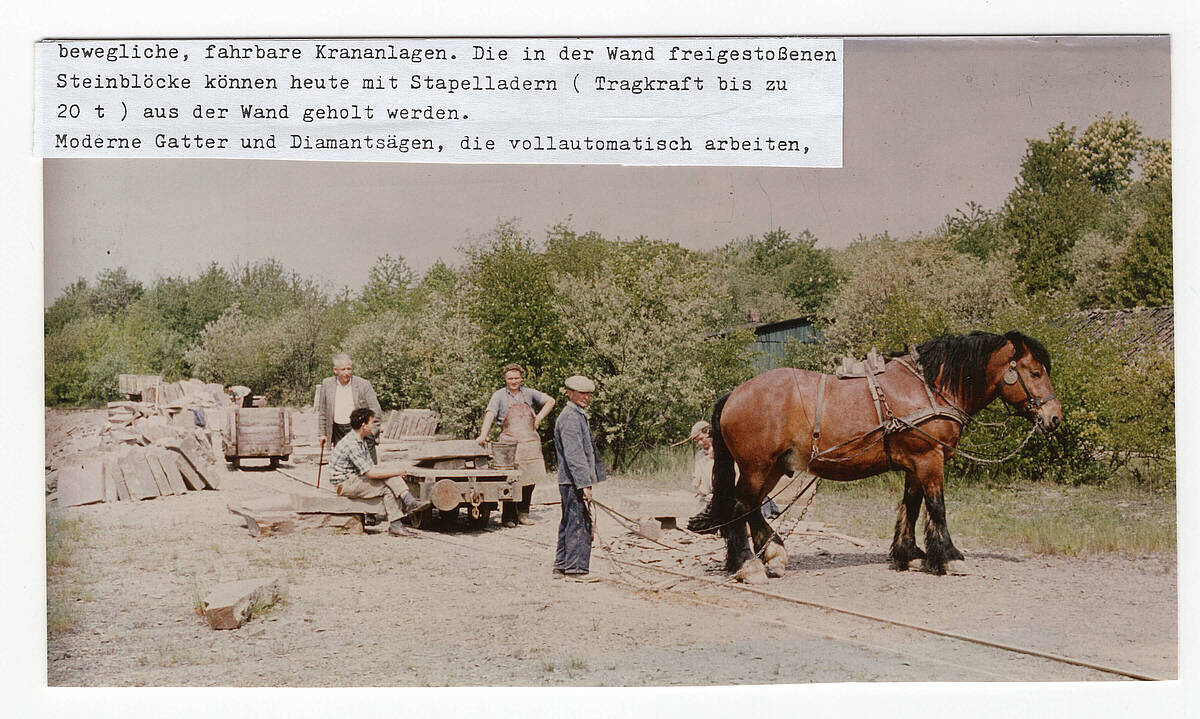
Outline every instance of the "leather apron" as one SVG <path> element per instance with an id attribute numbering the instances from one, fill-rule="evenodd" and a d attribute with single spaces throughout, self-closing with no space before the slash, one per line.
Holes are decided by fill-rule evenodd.
<path id="1" fill-rule="evenodd" d="M 534 426 L 534 414 L 530 405 L 522 403 L 510 406 L 501 425 L 501 430 L 498 438 L 499 442 L 513 442 L 517 444 L 516 455 L 516 464 L 521 473 L 521 481 L 524 486 L 534 485 L 541 482 L 546 473 L 541 445 L 541 440 Z"/>

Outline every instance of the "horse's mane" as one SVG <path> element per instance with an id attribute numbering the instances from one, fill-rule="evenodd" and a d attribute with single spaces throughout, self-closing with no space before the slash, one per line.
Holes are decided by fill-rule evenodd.
<path id="1" fill-rule="evenodd" d="M 1003 335 L 980 331 L 976 331 L 963 335 L 942 335 L 931 339 L 919 345 L 917 349 L 925 380 L 929 386 L 958 393 L 962 397 L 975 396 L 984 389 L 987 363 L 992 354 L 1007 342 L 1011 342 L 1015 350 L 1014 359 L 1028 353 L 1049 371 L 1051 367 L 1049 354 L 1042 344 L 1018 331 L 1010 331 Z"/>

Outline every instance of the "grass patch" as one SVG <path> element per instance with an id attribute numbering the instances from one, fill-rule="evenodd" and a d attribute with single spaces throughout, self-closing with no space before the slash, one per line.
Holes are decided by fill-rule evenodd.
<path id="1" fill-rule="evenodd" d="M 189 585 L 189 595 L 191 599 L 194 613 L 199 617 L 206 618 L 204 596 L 206 593 L 206 588 L 202 586 L 197 578 L 193 577 Z"/>
<path id="2" fill-rule="evenodd" d="M 1111 553 L 1135 555 L 1176 552 L 1176 513 L 1174 491 L 1151 489 L 1122 481 L 1100 486 L 1069 486 L 1024 482 L 997 485 L 948 486 L 945 496 L 950 534 L 960 544 L 1019 549 L 1042 554 L 1077 556 Z M 808 519 L 829 523 L 850 535 L 891 539 L 903 481 L 897 474 L 891 474 L 850 483 L 822 481 Z"/>
<path id="3" fill-rule="evenodd" d="M 81 575 L 80 567 L 82 550 L 87 547 L 86 537 L 95 528 L 82 518 L 52 517 L 48 515 L 46 519 L 47 630 L 52 635 L 68 631 L 74 627 L 78 618 L 74 606 L 79 601 L 89 602 L 94 601 L 94 594 L 88 585 L 90 581 L 86 575 Z"/>
<path id="4" fill-rule="evenodd" d="M 617 481 L 626 480 L 634 482 L 639 486 L 654 489 L 690 489 L 694 460 L 694 447 L 690 443 L 673 448 L 660 446 L 643 452 L 629 467 L 621 471 Z"/>
<path id="5" fill-rule="evenodd" d="M 140 657 L 138 661 L 139 665 L 146 666 L 166 667 L 182 665 L 193 665 L 201 663 L 199 657 L 193 652 L 173 646 L 164 641 L 159 641 L 153 651 Z"/>

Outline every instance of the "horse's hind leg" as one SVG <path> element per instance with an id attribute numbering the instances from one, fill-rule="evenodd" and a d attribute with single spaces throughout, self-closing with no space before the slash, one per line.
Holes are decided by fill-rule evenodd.
<path id="1" fill-rule="evenodd" d="M 925 558 L 926 554 L 915 543 L 915 527 L 924 495 L 921 486 L 913 474 L 909 473 L 906 478 L 902 500 L 898 507 L 894 538 L 890 549 L 889 556 L 893 568 L 900 571 L 907 570 L 912 560 Z"/>
<path id="2" fill-rule="evenodd" d="M 746 519 L 742 517 L 746 510 L 739 500 L 734 507 L 734 520 L 730 522 L 720 530 L 726 541 L 726 560 L 725 569 L 729 572 L 736 572 L 753 556 L 748 539 Z"/>
<path id="3" fill-rule="evenodd" d="M 765 566 L 768 576 L 777 577 L 783 576 L 786 571 L 788 556 L 781 537 L 776 533 L 763 516 L 760 507 L 748 517 L 755 554 L 761 558 Z"/>

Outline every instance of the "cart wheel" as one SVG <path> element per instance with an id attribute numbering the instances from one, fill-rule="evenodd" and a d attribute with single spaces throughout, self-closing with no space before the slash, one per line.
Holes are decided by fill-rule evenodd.
<path id="1" fill-rule="evenodd" d="M 469 516 L 469 524 L 471 528 L 477 530 L 486 528 L 489 522 L 491 510 L 491 507 L 482 504 L 479 508 L 479 517 Z"/>
<path id="2" fill-rule="evenodd" d="M 456 507 L 452 510 L 438 510 L 440 522 L 443 528 L 448 529 L 452 527 L 457 522 L 460 512 L 460 507 Z"/>
<path id="3" fill-rule="evenodd" d="M 411 526 L 415 529 L 427 529 L 432 526 L 433 520 L 433 510 L 431 508 L 421 511 L 412 513 L 408 516 Z"/>

